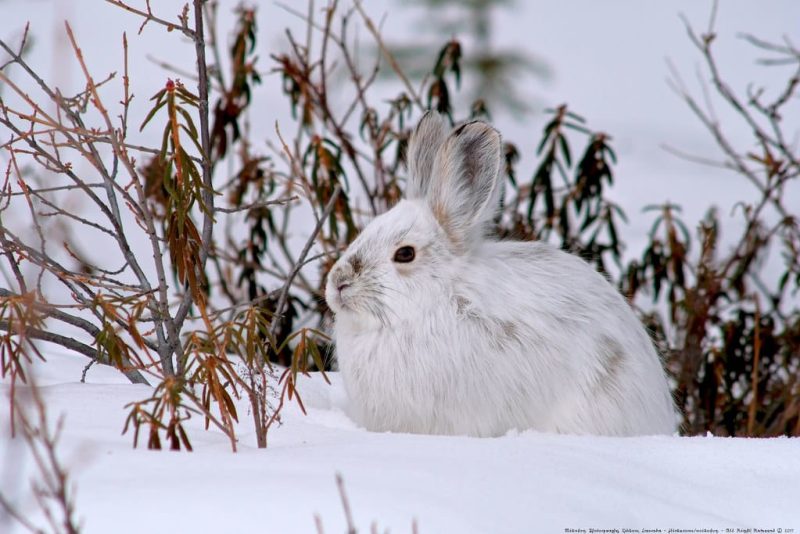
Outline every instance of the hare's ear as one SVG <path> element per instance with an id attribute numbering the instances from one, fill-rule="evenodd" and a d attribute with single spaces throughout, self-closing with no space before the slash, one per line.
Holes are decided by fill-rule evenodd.
<path id="1" fill-rule="evenodd" d="M 466 249 L 485 233 L 498 208 L 499 200 L 499 176 L 501 161 L 501 137 L 495 129 L 483 122 L 473 121 L 462 125 L 454 130 L 445 141 L 435 159 L 432 171 L 434 179 L 426 195 L 432 211 L 456 249 Z"/>
<path id="2" fill-rule="evenodd" d="M 450 129 L 446 119 L 436 111 L 427 111 L 421 119 L 410 137 L 407 152 L 407 162 L 409 174 L 409 181 L 406 192 L 406 198 L 422 198 L 426 196 L 432 182 L 431 175 L 435 156 L 442 145 Z"/>

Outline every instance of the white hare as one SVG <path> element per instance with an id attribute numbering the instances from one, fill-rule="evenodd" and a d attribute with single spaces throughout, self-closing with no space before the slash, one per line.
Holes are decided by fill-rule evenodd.
<path id="1" fill-rule="evenodd" d="M 369 430 L 496 437 L 512 429 L 584 434 L 629 435 L 673 433 L 676 426 L 674 406 L 661 362 L 644 327 L 619 292 L 584 260 L 544 243 L 499 241 L 487 236 L 499 203 L 501 146 L 499 133 L 483 122 L 469 122 L 451 130 L 440 115 L 430 112 L 421 119 L 410 140 L 408 152 L 409 182 L 405 199 L 369 224 L 333 267 L 327 279 L 326 298 L 335 315 L 336 354 L 354 419 Z"/>

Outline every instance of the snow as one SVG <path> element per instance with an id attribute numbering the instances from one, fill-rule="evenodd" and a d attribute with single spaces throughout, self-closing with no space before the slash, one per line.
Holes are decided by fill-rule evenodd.
<path id="1" fill-rule="evenodd" d="M 316 532 L 314 517 L 318 513 L 326 533 L 346 532 L 346 523 L 334 476 L 341 472 L 357 528 L 367 533 L 372 523 L 396 533 L 411 532 L 415 519 L 420 533 L 488 533 L 563 532 L 567 529 L 691 529 L 800 528 L 800 438 L 755 439 L 706 437 L 665 437 L 613 438 L 517 432 L 493 439 L 374 433 L 358 428 L 344 413 L 346 399 L 336 373 L 330 387 L 317 375 L 299 384 L 308 410 L 306 417 L 293 405 L 285 413 L 283 425 L 271 431 L 269 449 L 257 450 L 244 403 L 240 403 L 239 453 L 231 454 L 226 437 L 217 430 L 202 431 L 200 420 L 189 421 L 195 453 L 133 449 L 131 435 L 120 435 L 126 413 L 124 404 L 147 397 L 148 386 L 131 385 L 114 369 L 95 366 L 89 371 L 85 385 L 79 382 L 85 359 L 56 352 L 34 367 L 52 420 L 65 413 L 65 423 L 58 451 L 76 487 L 76 509 L 87 534 L 159 532 Z M 37 517 L 28 482 L 37 474 L 21 439 L 11 440 L 8 429 L 9 389 L 7 381 L 0 386 L 0 455 L 3 459 L 0 488 L 30 516 Z M 21 532 L 4 523 L 0 515 L 0 532 Z"/>

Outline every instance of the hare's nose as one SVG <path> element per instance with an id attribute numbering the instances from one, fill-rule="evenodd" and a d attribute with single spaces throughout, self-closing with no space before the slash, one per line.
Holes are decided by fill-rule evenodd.
<path id="1" fill-rule="evenodd" d="M 330 272 L 330 279 L 331 285 L 337 289 L 339 293 L 351 285 L 351 274 L 346 266 L 337 266 Z"/>

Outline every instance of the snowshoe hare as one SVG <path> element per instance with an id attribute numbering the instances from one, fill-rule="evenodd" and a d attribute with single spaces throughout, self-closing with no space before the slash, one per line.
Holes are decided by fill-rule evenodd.
<path id="1" fill-rule="evenodd" d="M 676 425 L 674 407 L 661 361 L 646 331 L 626 301 L 606 279 L 583 260 L 545 243 L 500 241 L 487 237 L 500 200 L 501 139 L 497 131 L 481 121 L 469 122 L 452 130 L 438 113 L 427 112 L 414 131 L 408 147 L 409 182 L 405 199 L 367 226 L 329 272 L 325 298 L 335 313 L 335 337 L 337 358 L 354 419 L 369 430 L 496 437 L 512 429 L 581 434 L 633 435 L 673 433 Z"/>

